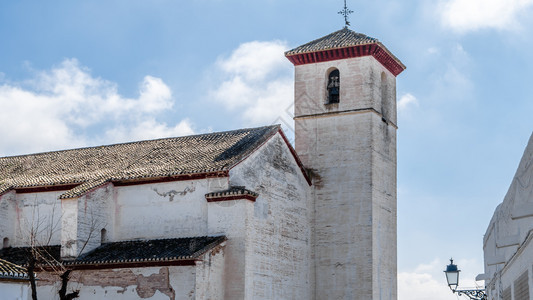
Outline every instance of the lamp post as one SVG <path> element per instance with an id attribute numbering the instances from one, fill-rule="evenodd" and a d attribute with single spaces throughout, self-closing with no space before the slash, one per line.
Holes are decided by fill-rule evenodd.
<path id="1" fill-rule="evenodd" d="M 461 290 L 457 289 L 459 282 L 459 274 L 460 270 L 458 269 L 457 265 L 453 264 L 453 259 L 450 259 L 450 264 L 446 266 L 446 270 L 444 270 L 448 284 L 453 293 L 457 293 L 460 296 L 464 295 L 474 300 L 486 300 L 487 296 L 484 289 L 471 289 Z"/>

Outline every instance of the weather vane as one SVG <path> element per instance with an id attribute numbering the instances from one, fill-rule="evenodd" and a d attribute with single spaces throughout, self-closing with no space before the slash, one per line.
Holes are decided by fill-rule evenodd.
<path id="1" fill-rule="evenodd" d="M 349 25 L 350 27 L 350 22 L 348 20 L 348 15 L 352 13 L 353 13 L 353 11 L 347 8 L 346 0 L 344 0 L 344 6 L 343 10 L 339 11 L 338 14 L 340 14 L 344 16 L 345 22 L 345 27 L 346 29 Z"/>

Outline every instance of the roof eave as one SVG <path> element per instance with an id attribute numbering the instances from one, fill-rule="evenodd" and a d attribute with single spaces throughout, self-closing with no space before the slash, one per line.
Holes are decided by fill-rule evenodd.
<path id="1" fill-rule="evenodd" d="M 342 47 L 332 48 L 314 51 L 305 52 L 286 55 L 287 59 L 296 66 L 313 63 L 317 63 L 357 57 L 372 56 L 377 60 L 395 76 L 399 75 L 407 67 L 395 56 L 380 42 L 375 42 L 371 43 L 360 44 Z"/>

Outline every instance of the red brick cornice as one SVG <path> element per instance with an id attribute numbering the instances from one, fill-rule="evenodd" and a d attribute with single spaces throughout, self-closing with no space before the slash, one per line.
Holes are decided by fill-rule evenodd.
<path id="1" fill-rule="evenodd" d="M 368 56 L 372 56 L 377 60 L 388 70 L 395 76 L 399 75 L 406 67 L 380 43 L 374 43 L 370 44 L 359 45 L 341 48 L 330 49 L 312 52 L 294 54 L 286 57 L 295 65 L 299 65 L 323 62 L 349 58 Z"/>

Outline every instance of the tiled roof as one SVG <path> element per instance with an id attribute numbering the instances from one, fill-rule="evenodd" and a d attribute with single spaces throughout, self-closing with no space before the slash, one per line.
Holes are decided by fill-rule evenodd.
<path id="1" fill-rule="evenodd" d="M 28 258 L 31 252 L 31 247 L 9 247 L 7 248 L 0 249 L 0 258 L 15 264 L 23 266 L 27 265 Z M 48 260 L 53 261 L 53 260 L 60 261 L 60 252 L 61 246 L 57 245 L 51 246 L 43 246 L 37 247 L 38 252 Z"/>
<path id="2" fill-rule="evenodd" d="M 92 251 L 70 263 L 75 265 L 86 264 L 127 263 L 134 262 L 142 262 L 188 260 L 195 259 L 199 257 L 211 249 L 226 241 L 226 237 L 222 236 L 216 237 L 198 237 L 154 240 L 138 241 L 128 241 L 108 243 L 104 244 Z"/>
<path id="3" fill-rule="evenodd" d="M 209 237 L 206 236 L 202 237 L 197 237 L 166 239 L 112 242 L 103 244 L 97 248 L 73 261 L 61 261 L 65 265 L 93 265 L 138 263 L 149 262 L 174 261 L 193 260 L 227 240 L 226 236 L 221 236 Z M 27 247 L 12 247 L 8 248 L 0 249 L 0 258 L 15 264 L 26 265 L 28 254 L 31 248 Z M 47 246 L 38 248 L 45 255 L 52 257 L 51 261 L 60 261 L 60 246 Z"/>
<path id="4" fill-rule="evenodd" d="M 342 48 L 353 46 L 377 43 L 379 43 L 378 39 L 373 38 L 360 33 L 355 32 L 347 28 L 344 28 L 340 30 L 310 42 L 288 51 L 284 54 L 287 56 L 304 53 L 314 52 L 318 51 L 331 49 Z"/>
<path id="5" fill-rule="evenodd" d="M 211 199 L 221 198 L 242 197 L 247 196 L 253 198 L 254 200 L 260 195 L 252 191 L 245 189 L 245 187 L 241 186 L 235 186 L 225 190 L 206 194 L 205 196 L 208 201 Z"/>
<path id="6" fill-rule="evenodd" d="M 20 266 L 5 260 L 1 259 L 0 260 L 0 279 L 28 279 L 28 274 L 26 269 Z"/>
<path id="7" fill-rule="evenodd" d="M 0 194 L 10 190 L 35 187 L 45 187 L 67 185 L 77 185 L 60 196 L 60 198 L 68 198 L 79 197 L 88 191 L 111 181 L 123 181 L 227 171 L 260 146 L 265 141 L 281 129 L 278 125 L 263 127 L 172 138 L 143 141 L 111 145 L 17 156 L 5 157 L 0 157 Z"/>

